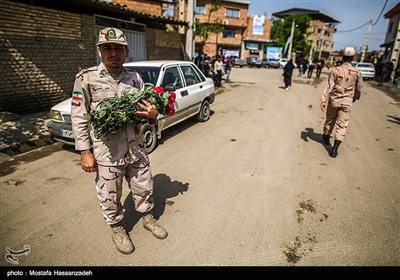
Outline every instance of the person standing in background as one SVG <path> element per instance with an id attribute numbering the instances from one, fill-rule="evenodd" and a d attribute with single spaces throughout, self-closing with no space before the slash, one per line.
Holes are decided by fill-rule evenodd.
<path id="1" fill-rule="evenodd" d="M 383 86 L 384 82 L 387 80 L 387 76 L 389 72 L 389 70 L 387 64 L 388 63 L 382 63 L 380 68 L 379 71 L 379 75 L 378 86 Z"/>
<path id="2" fill-rule="evenodd" d="M 230 58 L 226 57 L 224 60 L 224 68 L 226 75 L 226 82 L 229 82 L 230 80 L 230 75 L 232 67 L 232 64 Z"/>
<path id="3" fill-rule="evenodd" d="M 222 76 L 224 73 L 224 66 L 221 55 L 220 57 L 219 55 L 217 59 L 214 64 L 214 65 L 215 81 L 217 87 L 221 87 L 221 84 Z"/>
<path id="4" fill-rule="evenodd" d="M 393 87 L 397 89 L 399 85 L 400 73 L 400 65 L 396 67 L 394 75 L 393 83 Z"/>

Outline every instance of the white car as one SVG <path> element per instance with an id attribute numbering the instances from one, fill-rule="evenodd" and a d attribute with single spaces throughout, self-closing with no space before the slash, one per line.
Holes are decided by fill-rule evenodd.
<path id="1" fill-rule="evenodd" d="M 280 58 L 279 60 L 280 68 L 284 68 L 284 67 L 289 60 L 290 59 L 284 58 Z"/>
<path id="2" fill-rule="evenodd" d="M 359 69 L 361 73 L 363 79 L 374 79 L 375 75 L 375 68 L 373 64 L 371 63 L 360 62 L 355 65 L 355 68 Z"/>
<path id="3" fill-rule="evenodd" d="M 175 109 L 175 114 L 172 116 L 167 116 L 159 115 L 157 127 L 146 125 L 145 130 L 145 135 L 147 152 L 150 153 L 156 148 L 157 140 L 161 139 L 161 131 L 191 117 L 196 116 L 198 121 L 205 122 L 210 118 L 210 104 L 214 102 L 215 96 L 215 87 L 212 79 L 205 76 L 194 63 L 187 61 L 160 61 L 153 61 L 131 62 L 123 64 L 127 69 L 138 72 L 142 77 L 145 83 L 157 86 L 161 86 L 166 90 L 176 92 Z M 71 117 L 71 98 L 70 98 L 52 107 L 50 113 L 51 120 L 47 125 L 49 131 L 55 140 L 74 145 L 74 140 L 72 132 Z"/>

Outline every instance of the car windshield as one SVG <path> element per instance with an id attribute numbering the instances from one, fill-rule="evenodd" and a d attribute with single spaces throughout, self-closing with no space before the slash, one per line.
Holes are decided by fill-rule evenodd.
<path id="1" fill-rule="evenodd" d="M 142 78 L 145 83 L 150 83 L 154 85 L 156 85 L 157 80 L 159 75 L 160 69 L 159 67 L 141 66 L 127 66 L 124 68 L 126 68 L 130 71 L 136 71 L 140 74 Z"/>

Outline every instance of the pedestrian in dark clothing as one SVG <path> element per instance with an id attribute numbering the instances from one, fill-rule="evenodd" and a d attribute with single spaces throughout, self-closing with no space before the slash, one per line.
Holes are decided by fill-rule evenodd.
<path id="1" fill-rule="evenodd" d="M 324 64 L 325 64 L 323 59 L 322 59 L 317 62 L 316 73 L 316 77 L 319 78 L 320 78 L 321 73 L 324 66 Z"/>
<path id="2" fill-rule="evenodd" d="M 211 78 L 213 77 L 212 72 L 211 65 L 209 60 L 205 60 L 203 68 L 203 72 L 206 77 L 211 77 Z"/>
<path id="3" fill-rule="evenodd" d="M 383 63 L 385 64 L 382 64 L 380 68 L 379 77 L 378 86 L 383 86 L 383 85 L 386 80 L 387 74 L 388 76 L 389 70 L 387 64 L 388 63 Z"/>
<path id="4" fill-rule="evenodd" d="M 398 88 L 399 84 L 400 76 L 400 66 L 397 66 L 395 70 L 393 82 L 393 86 L 394 88 Z"/>
<path id="5" fill-rule="evenodd" d="M 291 58 L 286 64 L 283 69 L 283 73 L 285 89 L 288 90 L 292 84 L 292 76 L 293 70 L 295 67 Z"/>
<path id="6" fill-rule="evenodd" d="M 224 59 L 224 68 L 226 75 L 226 79 L 225 79 L 228 83 L 230 80 L 230 75 L 232 67 L 232 64 L 230 58 L 228 58 L 228 57 Z"/>
<path id="7" fill-rule="evenodd" d="M 304 58 L 302 62 L 303 66 L 303 74 L 306 74 L 308 69 L 308 60 Z"/>
<path id="8" fill-rule="evenodd" d="M 314 61 L 312 61 L 309 66 L 308 68 L 307 77 L 310 78 L 312 77 L 313 71 L 315 69 L 315 65 Z"/>
<path id="9" fill-rule="evenodd" d="M 391 78 L 392 74 L 392 73 L 394 70 L 394 66 L 393 62 L 390 61 L 386 63 L 388 70 L 388 72 L 385 79 L 385 82 L 389 82 Z"/>

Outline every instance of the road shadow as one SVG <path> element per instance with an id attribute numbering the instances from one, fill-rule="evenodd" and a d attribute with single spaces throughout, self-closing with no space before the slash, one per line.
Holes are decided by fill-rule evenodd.
<path id="1" fill-rule="evenodd" d="M 153 192 L 154 206 L 152 212 L 154 216 L 157 220 L 162 216 L 165 210 L 165 205 L 172 205 L 175 203 L 171 198 L 175 197 L 187 191 L 189 187 L 189 183 L 184 183 L 177 181 L 171 181 L 170 177 L 165 174 L 157 174 L 154 178 L 154 188 Z M 142 218 L 142 214 L 137 212 L 134 207 L 133 198 L 132 200 L 131 192 L 129 192 L 124 201 L 123 207 L 125 208 L 123 223 L 125 226 L 127 231 L 131 231 L 135 224 Z"/>
<path id="2" fill-rule="evenodd" d="M 305 131 L 302 131 L 301 134 L 301 138 L 306 142 L 310 141 L 309 140 L 309 139 L 316 142 L 321 144 L 325 149 L 329 153 L 331 149 L 331 145 L 325 145 L 322 141 L 322 134 L 318 133 L 315 133 L 313 128 L 305 128 Z"/>
<path id="3" fill-rule="evenodd" d="M 387 121 L 398 124 L 400 124 L 400 118 L 398 117 L 393 116 L 389 115 L 386 116 L 388 117 Z"/>

